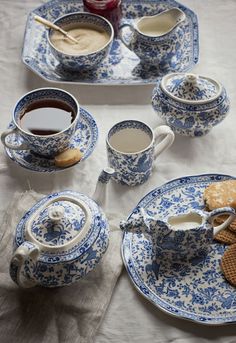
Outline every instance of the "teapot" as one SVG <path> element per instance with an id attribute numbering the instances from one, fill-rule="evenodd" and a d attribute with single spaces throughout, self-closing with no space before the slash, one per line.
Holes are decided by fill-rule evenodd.
<path id="1" fill-rule="evenodd" d="M 226 116 L 229 110 L 229 99 L 225 89 L 219 82 L 209 77 L 193 74 L 177 72 L 165 75 L 162 79 L 158 80 L 152 95 L 152 105 L 157 114 L 168 124 L 175 133 L 186 136 L 198 137 L 207 134 L 213 127 L 221 122 Z"/>
<path id="2" fill-rule="evenodd" d="M 141 61 L 153 65 L 157 64 L 164 60 L 170 59 L 178 52 L 180 44 L 183 44 L 184 38 L 184 34 L 183 29 L 180 24 L 187 18 L 184 12 L 178 8 L 172 8 L 151 16 L 146 16 L 142 17 L 138 20 L 133 21 L 133 23 L 125 23 L 120 26 L 120 38 L 126 47 L 135 53 L 139 57 Z M 128 26 L 131 31 L 131 34 L 128 38 L 123 29 Z"/>
<path id="3" fill-rule="evenodd" d="M 46 287 L 56 287 L 70 285 L 86 275 L 89 272 L 95 268 L 108 247 L 109 229 L 106 217 L 100 206 L 105 206 L 106 198 L 106 185 L 115 172 L 112 168 L 105 168 L 101 173 L 98 179 L 95 191 L 92 199 L 81 193 L 68 190 L 51 194 L 45 197 L 38 202 L 28 211 L 24 215 L 21 219 L 16 228 L 16 234 L 14 240 L 14 252 L 10 264 L 10 275 L 13 281 L 22 288 L 27 288 L 39 285 Z"/>
<path id="4" fill-rule="evenodd" d="M 121 228 L 127 230 L 139 227 L 143 228 L 144 234 L 149 234 L 152 238 L 153 243 L 155 250 L 157 259 L 166 258 L 173 261 L 184 260 L 189 260 L 199 256 L 202 257 L 206 256 L 211 243 L 213 243 L 214 236 L 223 229 L 227 227 L 236 217 L 236 213 L 234 209 L 230 207 L 222 207 L 209 212 L 197 209 L 188 211 L 188 212 L 170 216 L 163 220 L 147 213 L 144 208 L 140 208 L 134 217 L 129 218 L 126 222 L 121 222 Z M 214 219 L 222 215 L 230 215 L 221 225 L 214 226 Z"/>

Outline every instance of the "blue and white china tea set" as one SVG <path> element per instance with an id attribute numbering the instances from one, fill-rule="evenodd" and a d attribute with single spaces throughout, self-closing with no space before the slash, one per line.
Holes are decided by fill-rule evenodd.
<path id="1" fill-rule="evenodd" d="M 166 123 L 153 129 L 143 122 L 129 119 L 115 124 L 107 133 L 106 142 L 108 165 L 100 174 L 93 198 L 74 191 L 63 191 L 46 196 L 25 213 L 17 225 L 12 258 L 10 262 L 10 277 L 22 289 L 35 286 L 56 287 L 73 284 L 95 268 L 105 253 L 109 242 L 109 224 L 101 207 L 105 206 L 107 182 L 111 179 L 122 185 L 134 186 L 143 184 L 151 175 L 156 158 L 174 144 L 175 134 L 193 137 L 203 136 L 224 119 L 229 111 L 229 100 L 225 88 L 217 81 L 209 77 L 194 74 L 189 72 L 198 61 L 198 23 L 196 13 L 173 0 L 122 1 L 123 18 L 120 25 L 118 38 L 114 37 L 113 27 L 108 20 L 95 14 L 83 11 L 83 1 L 63 0 L 52 0 L 32 11 L 27 20 L 22 57 L 23 62 L 35 73 L 48 81 L 81 84 L 106 84 L 111 85 L 154 84 L 151 103 L 154 110 Z M 226 282 L 219 268 L 219 261 L 226 247 L 213 242 L 214 235 L 228 225 L 236 216 L 235 210 L 230 207 L 221 208 L 209 212 L 205 212 L 202 194 L 206 187 L 212 183 L 233 178 L 226 175 L 213 174 L 184 177 L 171 181 L 147 194 L 139 203 L 126 221 L 122 221 L 120 226 L 123 231 L 122 254 L 127 271 L 137 290 L 159 308 L 172 315 L 200 323 L 217 324 L 236 321 L 236 290 Z M 13 111 L 12 119 L 7 129 L 0 135 L 8 157 L 19 165 L 31 171 L 52 173 L 69 168 L 55 165 L 55 157 L 64 152 L 79 149 L 83 157 L 70 166 L 78 167 L 94 150 L 98 137 L 98 128 L 93 116 L 80 106 L 74 96 L 64 90 L 55 88 L 40 88 L 25 94 L 17 103 Z M 103 33 L 108 37 L 106 43 L 94 50 L 77 54 L 63 51 L 52 42 L 53 29 L 48 30 L 34 20 L 36 15 L 66 30 L 71 30 L 80 24 L 84 30 L 93 29 Z M 55 130 L 50 131 L 42 114 L 46 109 L 58 115 L 56 122 L 64 115 L 70 121 Z M 214 219 L 220 215 L 230 216 L 221 225 L 213 226 Z M 46 131 L 37 131 L 34 126 L 38 119 Z M 32 111 L 35 122 L 24 124 Z"/>

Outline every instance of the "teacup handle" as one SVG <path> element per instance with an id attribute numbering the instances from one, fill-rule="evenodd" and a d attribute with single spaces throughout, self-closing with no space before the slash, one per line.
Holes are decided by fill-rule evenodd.
<path id="1" fill-rule="evenodd" d="M 124 39 L 123 34 L 123 28 L 128 27 L 129 27 L 132 32 L 134 32 L 134 29 L 132 25 L 128 23 L 126 23 L 122 24 L 119 28 L 119 33 L 120 31 L 119 37 L 125 46 L 129 49 L 130 49 L 130 44 L 131 40 L 128 41 Z"/>
<path id="2" fill-rule="evenodd" d="M 160 155 L 162 152 L 170 147 L 174 141 L 175 137 L 175 135 L 174 133 L 169 126 L 165 125 L 164 125 L 157 127 L 154 131 L 154 136 L 155 142 L 159 137 L 164 136 L 162 140 L 157 144 L 158 143 L 154 143 L 156 144 L 155 148 L 154 157 L 156 160 L 156 157 Z"/>
<path id="3" fill-rule="evenodd" d="M 224 207 L 222 208 L 216 209 L 210 212 L 207 219 L 208 221 L 213 222 L 213 220 L 217 217 L 221 215 L 230 215 L 223 223 L 214 227 L 213 226 L 214 234 L 215 235 L 225 228 L 235 219 L 236 219 L 236 213 L 234 209 L 230 207 Z"/>
<path id="4" fill-rule="evenodd" d="M 18 135 L 18 129 L 16 128 L 12 128 L 14 129 L 9 129 L 5 131 L 1 134 L 1 139 L 2 143 L 4 146 L 13 150 L 28 150 L 30 149 L 28 145 L 26 143 L 22 143 L 18 145 L 15 145 L 10 143 L 6 141 L 7 136 L 10 135 L 14 134 Z"/>
<path id="5" fill-rule="evenodd" d="M 16 284 L 22 288 L 27 288 L 34 287 L 37 283 L 31 279 L 27 279 L 23 277 L 22 276 L 22 269 L 24 265 L 26 260 L 29 258 L 36 262 L 37 259 L 39 254 L 39 248 L 34 244 L 30 242 L 26 241 L 25 241 L 16 249 L 10 263 L 10 275 L 12 279 Z"/>

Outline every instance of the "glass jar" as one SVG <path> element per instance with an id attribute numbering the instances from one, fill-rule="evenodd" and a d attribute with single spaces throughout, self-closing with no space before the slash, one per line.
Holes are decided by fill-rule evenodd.
<path id="1" fill-rule="evenodd" d="M 122 14 L 121 7 L 121 0 L 83 0 L 84 6 L 84 11 L 93 13 L 104 17 L 108 20 L 110 21 L 113 26 L 114 30 L 114 36 L 117 37 L 118 33 L 119 25 Z"/>

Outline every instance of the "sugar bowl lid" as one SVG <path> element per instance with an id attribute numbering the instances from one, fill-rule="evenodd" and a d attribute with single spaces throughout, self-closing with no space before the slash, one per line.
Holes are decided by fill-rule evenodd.
<path id="1" fill-rule="evenodd" d="M 86 202 L 79 198 L 71 195 L 63 194 L 50 198 L 32 213 L 27 222 L 25 228 L 25 238 L 29 241 L 36 244 L 42 251 L 46 251 L 51 253 L 69 249 L 82 240 L 86 236 L 92 221 L 92 214 L 90 209 Z"/>
<path id="2" fill-rule="evenodd" d="M 162 78 L 160 86 L 163 92 L 170 97 L 179 102 L 190 104 L 201 104 L 208 103 L 217 99 L 220 95 L 222 91 L 222 86 L 215 80 L 207 77 L 194 74 L 178 73 L 172 73 L 166 75 Z"/>

